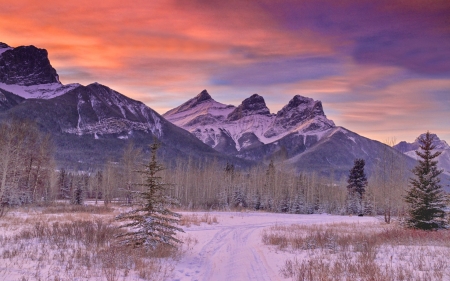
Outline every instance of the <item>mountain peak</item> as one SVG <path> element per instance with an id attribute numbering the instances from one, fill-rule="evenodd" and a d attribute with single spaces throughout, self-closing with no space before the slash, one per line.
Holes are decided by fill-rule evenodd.
<path id="1" fill-rule="evenodd" d="M 282 115 L 292 110 L 305 113 L 306 109 L 310 115 L 319 116 L 325 116 L 321 102 L 322 101 L 315 101 L 311 98 L 306 97 L 298 95 L 295 95 L 284 108 L 277 113 L 277 115 Z"/>
<path id="2" fill-rule="evenodd" d="M 324 113 L 321 101 L 316 101 L 311 98 L 305 97 L 297 95 L 290 100 L 288 104 L 281 109 L 277 114 L 277 118 L 294 118 L 309 119 L 318 116 L 322 116 L 326 117 Z"/>
<path id="3" fill-rule="evenodd" d="M 205 102 L 214 101 L 206 89 L 202 91 L 197 95 L 186 102 L 175 108 L 164 113 L 163 116 L 167 117 L 168 116 L 182 112 L 190 109 L 196 107 L 196 106 Z"/>
<path id="4" fill-rule="evenodd" d="M 271 116 L 270 111 L 267 107 L 263 97 L 257 94 L 253 94 L 253 95 L 243 101 L 234 111 L 229 114 L 227 119 L 230 121 L 234 121 L 250 115 L 260 115 Z"/>
<path id="5" fill-rule="evenodd" d="M 60 83 L 58 75 L 55 69 L 51 65 L 48 56 L 47 50 L 37 48 L 31 45 L 32 46 L 21 46 L 16 48 L 12 48 L 2 53 L 0 57 L 0 83 L 11 84 L 15 84 L 25 86 L 45 84 L 56 83 Z M 1 43 L 5 46 L 10 47 L 3 43 Z"/>
<path id="6" fill-rule="evenodd" d="M 5 43 L 1 42 L 0 43 L 0 49 L 11 48 L 10 46 Z"/>
<path id="7" fill-rule="evenodd" d="M 405 141 L 402 141 L 392 147 L 399 151 L 403 153 L 418 150 L 420 146 L 420 138 L 424 138 L 426 134 L 427 133 L 424 133 L 417 137 L 413 143 L 409 143 Z M 443 150 L 450 149 L 450 147 L 445 140 L 441 140 L 436 134 L 430 134 L 433 139 L 433 145 L 435 145 L 435 149 L 439 150 Z"/>
<path id="8" fill-rule="evenodd" d="M 276 115 L 276 119 L 275 123 L 285 129 L 293 128 L 309 120 L 316 119 L 320 121 L 316 127 L 316 125 L 312 126 L 315 127 L 325 129 L 334 127 L 335 125 L 333 121 L 326 118 L 326 116 L 324 113 L 321 101 L 316 101 L 311 98 L 296 95 L 290 100 L 288 104 L 278 111 Z M 267 132 L 268 135 L 272 134 L 272 132 Z"/>
<path id="9" fill-rule="evenodd" d="M 197 103 L 199 103 L 203 101 L 209 100 L 213 99 L 212 98 L 209 93 L 208 93 L 206 89 L 203 90 L 203 91 L 198 94 L 195 98 L 197 101 Z"/>
<path id="10" fill-rule="evenodd" d="M 450 149 L 450 147 L 445 140 L 441 140 L 436 134 L 430 134 L 433 140 L 433 144 L 435 147 L 435 149 L 440 149 L 438 150 L 445 149 Z M 414 143 L 419 144 L 421 139 L 425 138 L 426 134 L 427 133 L 423 133 L 417 138 L 416 139 Z"/>

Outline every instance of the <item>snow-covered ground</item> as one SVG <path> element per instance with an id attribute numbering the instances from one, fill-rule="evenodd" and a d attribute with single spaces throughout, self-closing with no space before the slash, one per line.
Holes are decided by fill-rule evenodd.
<path id="1" fill-rule="evenodd" d="M 185 227 L 185 236 L 190 236 L 199 242 L 187 251 L 176 265 L 174 272 L 173 280 L 185 281 L 230 280 L 286 280 L 280 276 L 280 270 L 284 264 L 287 257 L 294 255 L 272 249 L 262 243 L 262 231 L 271 226 L 279 225 L 302 224 L 308 225 L 344 222 L 353 223 L 373 223 L 378 221 L 372 217 L 357 217 L 326 215 L 304 215 L 251 212 L 210 212 L 209 215 L 217 217 L 218 224 L 202 224 L 198 226 Z"/>
<path id="2" fill-rule="evenodd" d="M 116 206 L 112 209 L 102 210 L 96 206 L 89 206 L 92 211 L 66 209 L 61 213 L 58 206 L 51 210 L 43 208 L 15 210 L 0 219 L 0 280 L 16 281 L 33 280 L 111 281 L 174 280 L 178 281 L 269 280 L 450 280 L 450 268 L 447 261 L 450 251 L 450 231 L 429 232 L 406 230 L 395 224 L 389 225 L 374 217 L 337 216 L 324 214 L 306 215 L 253 212 L 183 212 L 182 227 L 185 232 L 176 235 L 185 243 L 172 254 L 164 254 L 157 256 L 134 249 L 116 247 L 113 236 L 116 231 L 114 217 L 125 209 Z M 311 272 L 311 276 L 302 277 L 303 272 Z"/>

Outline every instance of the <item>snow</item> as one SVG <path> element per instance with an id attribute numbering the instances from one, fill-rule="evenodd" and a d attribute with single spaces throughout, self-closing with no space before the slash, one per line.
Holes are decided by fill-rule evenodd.
<path id="1" fill-rule="evenodd" d="M 193 237 L 199 241 L 191 250 L 187 252 L 175 266 L 173 280 L 183 281 L 200 280 L 285 280 L 280 276 L 279 272 L 286 259 L 286 253 L 275 251 L 262 243 L 262 231 L 270 226 L 279 225 L 302 224 L 321 224 L 341 222 L 368 223 L 378 221 L 372 217 L 354 217 L 325 215 L 304 215 L 251 212 L 207 212 L 211 216 L 216 216 L 219 223 L 210 225 L 204 224 L 184 228 L 185 234 L 179 234 L 188 237 Z M 191 213 L 181 213 L 186 215 Z"/>
<path id="2" fill-rule="evenodd" d="M 169 112 L 163 115 L 165 118 L 178 126 L 183 127 L 194 119 L 200 116 L 208 114 L 219 119 L 225 119 L 235 108 L 234 106 L 230 106 L 217 102 L 213 100 L 208 100 L 203 102 L 202 102 L 193 107 L 181 112 L 176 112 L 172 114 Z"/>
<path id="3" fill-rule="evenodd" d="M 76 83 L 72 84 L 63 85 L 59 83 L 42 84 L 38 85 L 24 86 L 21 85 L 0 83 L 0 88 L 7 91 L 22 97 L 26 99 L 35 98 L 46 99 L 50 99 L 55 97 L 60 96 L 74 89 L 81 85 Z"/>
<path id="4" fill-rule="evenodd" d="M 160 118 L 156 116 L 156 114 L 151 110 L 150 109 L 150 113 L 154 122 L 154 124 L 151 128 L 152 133 L 156 135 L 157 137 L 161 137 L 162 135 L 162 127 Z M 149 125 L 150 127 L 150 122 Z"/>
<path id="5" fill-rule="evenodd" d="M 82 97 L 80 93 L 78 96 L 77 111 L 78 115 L 77 122 L 77 134 L 82 136 L 81 129 L 80 125 L 82 121 L 81 118 L 81 114 L 80 110 L 81 106 L 84 102 L 82 99 Z"/>
<path id="6" fill-rule="evenodd" d="M 265 144 L 272 143 L 292 133 L 298 133 L 304 135 L 316 135 L 319 141 L 325 133 L 335 126 L 333 121 L 329 120 L 324 116 L 318 116 L 295 125 L 287 125 L 282 121 L 294 114 L 299 114 L 315 105 L 314 99 L 308 98 L 302 98 L 309 103 L 301 104 L 295 108 L 289 109 L 287 105 L 284 108 L 286 116 L 258 114 L 258 112 L 254 112 L 237 120 L 229 121 L 226 117 L 237 107 L 223 104 L 211 99 L 195 104 L 196 99 L 194 98 L 182 105 L 169 111 L 163 115 L 167 120 L 180 127 L 192 133 L 199 139 L 213 147 L 217 146 L 219 141 L 221 132 L 225 133 L 233 139 L 236 145 L 236 149 L 239 151 L 251 143 L 245 143 L 241 146 L 238 140 L 246 133 L 253 133 L 257 137 L 259 141 Z M 318 129 L 310 130 L 311 125 L 317 125 Z"/>
<path id="7" fill-rule="evenodd" d="M 289 247 L 263 244 L 263 234 L 273 231 L 273 227 L 287 231 L 302 231 L 306 234 L 316 231 L 328 230 L 332 233 L 353 237 L 355 243 L 370 236 L 374 232 L 380 233 L 379 238 L 388 240 L 377 249 L 372 247 L 374 255 L 373 260 L 380 269 L 394 270 L 398 267 L 413 274 L 403 280 L 411 280 L 415 277 L 422 276 L 421 280 L 449 280 L 447 260 L 449 248 L 446 242 L 447 233 L 432 233 L 436 238 L 430 240 L 433 244 L 428 244 L 427 239 L 419 233 L 415 235 L 396 231 L 404 231 L 399 226 L 383 224 L 375 217 L 341 216 L 322 214 L 305 215 L 256 212 L 180 212 L 185 216 L 210 217 L 212 222 L 187 225 L 182 227 L 185 233 L 177 233 L 177 237 L 183 241 L 182 249 L 175 259 L 162 258 L 157 264 L 169 272 L 165 279 L 140 276 L 135 270 L 120 270 L 124 264 L 115 272 L 116 279 L 106 279 L 105 264 L 91 262 L 94 248 L 84 248 L 83 243 L 71 246 L 71 241 L 61 250 L 57 244 L 48 243 L 39 239 L 28 239 L 23 237 L 17 241 L 10 238 L 24 230 L 32 228 L 36 221 L 50 226 L 55 222 L 61 223 L 73 221 L 95 221 L 101 218 L 104 223 L 124 210 L 122 209 L 106 214 L 70 213 L 41 213 L 41 209 L 28 208 L 23 210 L 13 210 L 0 220 L 0 238 L 3 248 L 0 257 L 0 280 L 79 280 L 92 281 L 115 280 L 171 280 L 184 281 L 259 280 L 268 281 L 293 279 L 283 277 L 280 270 L 286 267 L 286 261 L 313 262 L 322 260 L 333 263 L 340 261 L 344 264 L 356 262 L 363 263 L 363 250 L 350 247 L 346 249 L 336 247 L 327 249 L 315 248 L 301 248 L 296 250 Z M 395 237 L 383 238 L 383 234 L 390 229 L 394 230 Z M 437 278 L 431 274 L 441 272 L 445 278 Z M 358 235 L 364 232 L 367 236 Z M 403 243 L 408 240 L 412 242 Z"/>
<path id="8" fill-rule="evenodd" d="M 7 48 L 0 48 L 0 57 L 1 55 L 1 54 L 5 52 L 6 51 L 13 49 L 14 48 L 9 47 Z"/>

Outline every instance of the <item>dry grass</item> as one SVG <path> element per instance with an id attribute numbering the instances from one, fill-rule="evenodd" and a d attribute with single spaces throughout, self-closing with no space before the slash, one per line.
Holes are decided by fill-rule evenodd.
<path id="1" fill-rule="evenodd" d="M 450 231 L 443 231 L 429 232 L 405 229 L 395 226 L 382 226 L 378 224 L 342 224 L 306 226 L 302 225 L 280 226 L 272 227 L 263 232 L 263 243 L 274 246 L 279 250 L 295 253 L 297 257 L 293 259 L 288 259 L 280 272 L 283 277 L 295 280 L 309 281 L 316 280 L 381 280 L 448 280 L 450 272 L 446 260 L 450 253 Z"/>
<path id="2" fill-rule="evenodd" d="M 45 214 L 51 214 L 74 213 L 80 213 L 101 214 L 107 214 L 113 212 L 114 210 L 112 207 L 103 205 L 81 205 L 61 204 L 56 204 L 58 205 L 53 205 L 42 209 L 42 213 Z"/>
<path id="3" fill-rule="evenodd" d="M 94 206 L 82 206 L 74 209 L 70 206 L 52 206 L 50 210 L 41 209 L 36 211 L 26 210 L 22 214 L 20 209 L 7 214 L 0 222 L 0 280 L 49 280 L 53 281 L 64 280 L 105 280 L 109 281 L 126 280 L 166 280 L 170 278 L 176 261 L 180 259 L 181 255 L 196 243 L 194 239 L 187 237 L 187 244 L 177 249 L 170 247 L 161 246 L 154 250 L 138 249 L 117 245 L 114 237 L 120 230 L 114 226 L 113 218 L 116 212 L 112 209 L 108 210 Z M 66 210 L 74 210 L 73 214 L 64 211 L 59 215 L 54 208 Z"/>
<path id="4" fill-rule="evenodd" d="M 208 213 L 204 213 L 203 215 L 199 215 L 194 213 L 194 214 L 183 215 L 180 221 L 180 225 L 183 226 L 189 227 L 193 225 L 199 226 L 201 223 L 205 223 L 210 225 L 216 223 L 218 223 L 218 220 L 216 216 L 213 216 Z"/>

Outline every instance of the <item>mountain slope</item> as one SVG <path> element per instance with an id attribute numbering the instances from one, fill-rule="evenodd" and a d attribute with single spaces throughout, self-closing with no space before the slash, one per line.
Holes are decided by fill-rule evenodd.
<path id="1" fill-rule="evenodd" d="M 271 114 L 262 96 L 255 94 L 244 100 L 239 106 L 225 105 L 217 102 L 204 90 L 199 95 L 176 108 L 162 115 L 169 121 L 189 131 L 205 143 L 221 152 L 238 155 L 249 154 L 244 151 L 267 144 L 275 142 L 292 133 L 300 133 L 305 136 L 314 135 L 319 136 L 324 131 L 334 127 L 334 123 L 324 115 L 320 101 L 315 101 L 297 95 L 281 110 L 276 114 Z"/>
<path id="2" fill-rule="evenodd" d="M 384 150 L 393 149 L 384 144 L 361 136 L 344 128 L 336 126 L 333 121 L 327 119 L 321 102 L 300 95 L 295 96 L 279 111 L 275 114 L 270 113 L 262 96 L 255 94 L 244 100 L 239 106 L 225 105 L 216 101 L 204 90 L 200 94 L 181 105 L 167 112 L 163 116 L 175 124 L 189 131 L 206 144 L 220 152 L 253 161 L 266 162 L 271 159 L 289 164 L 299 171 L 314 171 L 324 174 L 333 174 L 337 177 L 347 174 L 355 158 L 365 158 L 369 173 L 374 167 Z M 414 161 L 400 154 L 396 153 L 412 168 Z"/>
<path id="3" fill-rule="evenodd" d="M 0 113 L 9 109 L 19 104 L 23 101 L 25 100 L 25 99 L 19 96 L 9 92 L 2 89 L 0 89 Z"/>
<path id="4" fill-rule="evenodd" d="M 212 161 L 233 162 L 239 165 L 248 165 L 246 161 L 221 154 L 204 144 L 188 132 L 170 123 L 156 112 L 141 102 L 129 98 L 103 85 L 96 83 L 85 86 L 77 84 L 63 85 L 59 82 L 57 74 L 48 60 L 46 51 L 33 46 L 12 48 L 3 43 L 0 47 L 0 66 L 3 72 L 0 78 L 0 120 L 7 120 L 14 118 L 34 120 L 42 130 L 51 134 L 56 144 L 56 157 L 60 166 L 71 167 L 93 167 L 104 164 L 107 159 L 116 161 L 121 155 L 123 148 L 129 140 L 146 150 L 155 138 L 161 143 L 160 156 L 164 157 L 166 161 L 174 161 L 179 158 L 185 159 L 189 158 L 205 161 Z"/>

